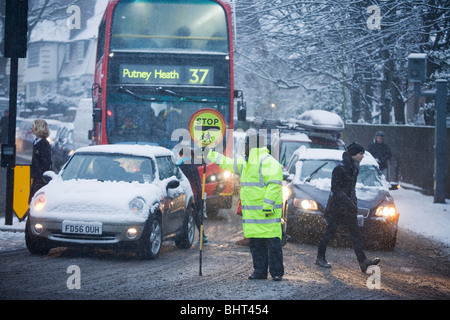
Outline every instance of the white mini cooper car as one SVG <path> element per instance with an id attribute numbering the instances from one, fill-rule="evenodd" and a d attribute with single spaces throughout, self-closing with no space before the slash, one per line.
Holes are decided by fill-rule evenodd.
<path id="1" fill-rule="evenodd" d="M 25 235 L 27 248 L 33 254 L 46 254 L 52 247 L 88 246 L 135 251 L 139 257 L 153 259 L 159 255 L 163 240 L 174 239 L 178 248 L 190 248 L 193 242 L 195 230 L 193 194 L 189 182 L 173 161 L 173 154 L 170 150 L 160 147 L 136 145 L 103 145 L 79 148 L 58 174 L 47 172 L 43 175 L 50 177 L 51 181 L 36 193 L 30 205 L 30 214 L 27 220 Z"/>

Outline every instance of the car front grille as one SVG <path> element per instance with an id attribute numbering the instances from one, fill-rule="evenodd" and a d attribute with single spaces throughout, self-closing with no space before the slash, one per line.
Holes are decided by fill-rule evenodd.
<path id="1" fill-rule="evenodd" d="M 363 215 L 365 219 L 366 218 L 367 218 L 370 212 L 370 209 L 366 208 L 358 208 L 358 215 Z"/>
<path id="2" fill-rule="evenodd" d="M 112 243 L 116 242 L 116 237 L 113 235 L 81 235 L 71 234 L 53 233 L 51 237 L 55 240 L 63 241 L 65 240 L 69 241 L 72 240 L 76 240 L 92 242 L 103 243 L 107 242 L 108 243 Z"/>

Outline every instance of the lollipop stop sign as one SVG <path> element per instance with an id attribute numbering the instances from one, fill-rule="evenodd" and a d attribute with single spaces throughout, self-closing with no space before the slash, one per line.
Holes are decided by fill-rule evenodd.
<path id="1" fill-rule="evenodd" d="M 203 147 L 208 147 L 212 148 L 222 141 L 225 134 L 226 129 L 226 125 L 225 120 L 221 113 L 216 110 L 212 109 L 200 109 L 191 116 L 189 123 L 189 131 L 191 138 L 196 145 Z"/>

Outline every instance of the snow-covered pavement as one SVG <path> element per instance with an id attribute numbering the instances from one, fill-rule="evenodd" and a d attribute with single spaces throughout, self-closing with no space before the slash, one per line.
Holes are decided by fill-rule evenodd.
<path id="1" fill-rule="evenodd" d="M 447 199 L 445 204 L 433 203 L 434 197 L 424 195 L 417 191 L 402 188 L 391 193 L 394 198 L 398 210 L 400 214 L 399 223 L 399 228 L 409 230 L 428 238 L 443 243 L 445 246 L 450 247 L 450 201 Z M 0 252 L 25 248 L 24 233 L 25 222 L 20 222 L 14 217 L 12 226 L 5 225 L 4 217 L 0 217 Z"/>

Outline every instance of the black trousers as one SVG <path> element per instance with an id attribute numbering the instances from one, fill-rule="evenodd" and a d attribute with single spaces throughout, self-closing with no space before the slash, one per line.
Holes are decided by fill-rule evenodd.
<path id="1" fill-rule="evenodd" d="M 332 217 L 327 220 L 328 225 L 319 243 L 318 250 L 318 257 L 325 257 L 326 249 L 329 243 L 334 237 L 337 231 L 338 225 L 342 224 L 347 228 L 350 234 L 353 245 L 353 248 L 359 263 L 360 263 L 367 259 L 363 250 L 361 236 L 358 227 L 357 220 L 356 216 L 354 217 L 347 217 L 343 219 L 337 219 Z"/>
<path id="2" fill-rule="evenodd" d="M 250 251 L 252 255 L 253 261 L 254 272 L 257 276 L 261 276 L 266 277 L 269 271 L 272 277 L 278 276 L 282 277 L 284 274 L 283 258 L 282 251 L 282 247 L 280 238 L 277 237 L 273 238 L 250 238 Z"/>

